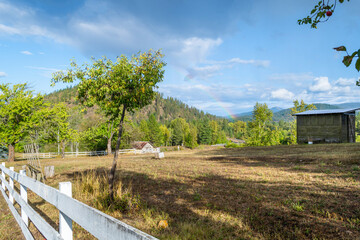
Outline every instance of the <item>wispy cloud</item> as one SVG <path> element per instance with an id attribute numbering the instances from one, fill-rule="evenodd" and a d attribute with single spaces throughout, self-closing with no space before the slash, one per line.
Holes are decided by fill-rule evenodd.
<path id="1" fill-rule="evenodd" d="M 221 70 L 226 69 L 230 69 L 236 66 L 237 65 L 252 65 L 258 67 L 265 67 L 263 68 L 269 67 L 271 61 L 267 60 L 258 60 L 252 59 L 246 60 L 238 58 L 234 58 L 224 61 L 208 61 L 210 60 L 205 61 L 206 65 L 201 66 L 197 66 L 186 69 L 188 73 L 186 77 L 189 78 L 195 78 L 203 80 L 205 80 L 215 75 L 220 74 Z"/>
<path id="2" fill-rule="evenodd" d="M 53 73 L 59 71 L 64 70 L 62 69 L 54 68 L 42 67 L 30 66 L 26 66 L 26 68 L 33 69 L 33 70 L 37 70 L 37 74 L 38 74 L 42 76 L 47 78 L 51 78 Z"/>
<path id="3" fill-rule="evenodd" d="M 32 55 L 34 54 L 29 51 L 26 50 L 24 51 L 19 52 L 25 55 Z"/>
<path id="4" fill-rule="evenodd" d="M 51 71 L 56 72 L 54 71 L 59 71 L 62 69 L 52 68 L 43 67 L 29 66 L 25 66 L 28 68 L 38 70 Z"/>
<path id="5" fill-rule="evenodd" d="M 229 64 L 233 63 L 240 64 L 245 64 L 254 65 L 260 67 L 269 67 L 270 63 L 270 61 L 268 60 L 253 60 L 255 59 L 246 60 L 238 58 L 233 58 L 228 61 Z"/>
<path id="6" fill-rule="evenodd" d="M 0 24 L 0 34 L 3 35 L 11 35 L 20 34 L 20 30 L 14 27 L 7 26 L 3 24 Z"/>
<path id="7" fill-rule="evenodd" d="M 314 78 L 313 74 L 311 73 L 285 73 L 281 74 L 274 74 L 268 78 L 271 80 L 284 81 L 289 81 L 297 83 L 298 82 L 300 83 L 306 81 L 313 80 Z"/>
<path id="8" fill-rule="evenodd" d="M 0 78 L 5 77 L 8 75 L 4 72 L 0 72 Z"/>
<path id="9" fill-rule="evenodd" d="M 334 84 L 341 86 L 355 86 L 355 84 L 357 80 L 354 78 L 340 78 L 334 82 L 336 83 Z"/>

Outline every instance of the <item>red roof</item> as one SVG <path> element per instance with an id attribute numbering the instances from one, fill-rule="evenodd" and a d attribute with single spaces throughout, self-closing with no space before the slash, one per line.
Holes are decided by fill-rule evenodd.
<path id="1" fill-rule="evenodd" d="M 138 149 L 140 150 L 144 148 L 145 145 L 149 143 L 151 145 L 149 142 L 143 141 L 136 141 L 134 142 L 133 142 L 132 146 L 134 147 L 132 148 Z"/>

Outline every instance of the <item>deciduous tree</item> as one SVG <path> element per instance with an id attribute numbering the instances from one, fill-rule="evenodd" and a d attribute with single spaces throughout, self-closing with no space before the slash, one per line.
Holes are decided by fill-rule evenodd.
<path id="1" fill-rule="evenodd" d="M 256 146 L 267 145 L 269 145 L 266 143 L 270 141 L 270 140 L 268 136 L 267 137 L 269 131 L 272 131 L 269 128 L 269 123 L 272 121 L 273 113 L 268 107 L 266 103 L 262 104 L 258 103 L 254 106 L 253 115 L 253 120 L 249 123 L 250 129 L 250 135 L 248 139 L 247 144 Z"/>
<path id="2" fill-rule="evenodd" d="M 121 117 L 118 128 L 118 133 L 114 157 L 111 169 L 109 173 L 109 185 L 110 199 L 114 200 L 114 192 L 113 188 L 118 157 L 118 151 L 120 147 L 122 136 L 124 119 L 126 111 L 132 112 L 149 104 L 155 96 L 154 90 L 159 82 L 163 80 L 165 63 L 162 61 L 163 56 L 160 51 L 150 51 L 136 55 L 129 59 L 123 55 L 117 58 L 115 63 L 105 57 L 98 60 L 93 59 L 92 65 L 84 65 L 82 69 L 74 62 L 71 63 L 72 68 L 66 72 L 58 72 L 53 75 L 52 83 L 61 82 L 72 82 L 79 79 L 77 99 L 86 106 L 90 106 L 97 105 L 105 114 L 111 120 Z"/>
<path id="3" fill-rule="evenodd" d="M 16 84 L 11 88 L 9 84 L 0 84 L 0 141 L 2 145 L 8 146 L 9 153 L 8 157 L 8 161 L 14 161 L 15 157 L 14 152 L 15 145 L 27 135 L 28 131 L 38 123 L 38 118 L 40 117 L 36 112 L 44 105 L 43 97 L 39 94 L 35 96 L 33 95 L 32 91 L 28 90 L 26 84 Z"/>
<path id="4" fill-rule="evenodd" d="M 60 143 L 61 155 L 63 159 L 65 156 L 65 149 L 67 144 L 75 138 L 77 138 L 76 134 L 77 136 L 76 130 L 70 128 L 70 124 L 68 120 L 70 116 L 68 112 L 67 107 L 64 103 L 59 103 L 55 105 L 54 105 L 52 109 L 51 108 L 52 116 L 50 120 L 52 127 L 51 126 L 52 131 L 50 133 L 51 138 L 49 138 L 53 141 L 57 141 Z"/>

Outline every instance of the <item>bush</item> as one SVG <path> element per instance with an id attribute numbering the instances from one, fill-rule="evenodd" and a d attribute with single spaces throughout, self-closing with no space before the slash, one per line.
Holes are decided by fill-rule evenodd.
<path id="1" fill-rule="evenodd" d="M 228 148 L 238 148 L 243 147 L 243 144 L 238 144 L 230 142 L 226 144 L 225 147 Z"/>

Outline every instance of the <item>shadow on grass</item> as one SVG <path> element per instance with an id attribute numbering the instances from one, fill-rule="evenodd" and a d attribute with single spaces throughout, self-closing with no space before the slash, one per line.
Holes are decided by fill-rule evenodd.
<path id="1" fill-rule="evenodd" d="M 224 164 L 234 164 L 249 167 L 260 167 L 277 168 L 286 171 L 300 173 L 298 172 L 326 174 L 327 177 L 348 179 L 351 178 L 360 182 L 360 144 L 329 144 L 307 145 L 274 146 L 264 147 L 249 147 L 228 149 L 224 148 L 220 149 L 212 149 L 200 152 L 200 155 L 207 156 L 205 160 L 223 163 Z"/>
<path id="2" fill-rule="evenodd" d="M 204 174 L 200 176 L 193 176 L 187 179 L 168 177 L 154 177 L 147 174 L 130 171 L 118 170 L 116 181 L 121 181 L 125 187 L 131 186 L 135 195 L 139 195 L 143 204 L 143 208 L 155 209 L 170 215 L 170 228 L 162 231 L 151 229 L 150 233 L 164 239 L 252 239 L 257 238 L 264 239 L 356 239 L 360 238 L 359 227 L 360 217 L 359 204 L 355 201 L 346 201 L 349 196 L 360 195 L 359 190 L 355 193 L 351 190 L 344 189 L 335 193 L 333 199 L 329 199 L 327 195 L 318 192 L 318 188 L 305 187 L 301 185 L 295 185 L 288 182 L 267 182 L 248 179 L 244 180 L 235 179 L 215 174 Z M 75 179 L 77 175 L 85 172 L 68 173 L 68 177 Z M 106 174 L 103 168 L 98 168 L 96 174 Z"/>

